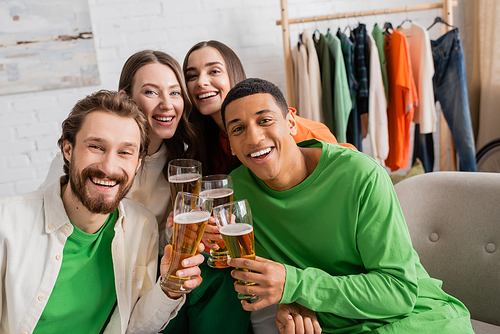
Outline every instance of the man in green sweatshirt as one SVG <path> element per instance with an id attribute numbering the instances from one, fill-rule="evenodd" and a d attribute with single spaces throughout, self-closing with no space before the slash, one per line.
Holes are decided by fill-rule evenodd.
<path id="1" fill-rule="evenodd" d="M 230 265 L 251 270 L 252 272 L 233 271 L 234 278 L 257 283 L 252 286 L 235 285 L 236 292 L 259 295 L 260 299 L 254 303 L 242 302 L 243 308 L 250 311 L 256 311 L 273 304 L 281 304 L 277 320 L 278 327 L 285 326 L 284 308 L 302 307 L 314 311 L 324 333 L 473 333 L 468 310 L 462 303 L 442 290 L 440 281 L 429 277 L 412 246 L 410 236 L 391 181 L 386 171 L 367 155 L 350 149 L 315 140 L 310 140 L 295 144 L 292 136 L 296 130 L 293 118 L 289 116 L 286 101 L 278 87 L 267 81 L 259 79 L 247 79 L 234 87 L 228 94 L 222 106 L 222 115 L 233 153 L 244 164 L 232 172 L 235 199 L 247 199 L 252 209 L 257 260 L 231 259 Z"/>

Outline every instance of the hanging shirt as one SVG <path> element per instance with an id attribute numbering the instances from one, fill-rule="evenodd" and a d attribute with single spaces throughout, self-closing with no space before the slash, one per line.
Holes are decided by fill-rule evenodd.
<path id="1" fill-rule="evenodd" d="M 369 71 L 368 67 L 369 57 L 367 50 L 367 45 L 366 26 L 363 24 L 359 24 L 357 28 L 353 30 L 355 41 L 355 70 L 357 81 L 359 85 L 357 95 L 357 110 L 359 114 L 368 113 L 369 80 L 368 75 Z"/>
<path id="2" fill-rule="evenodd" d="M 335 77 L 335 66 L 334 61 L 330 52 L 324 35 L 320 34 L 318 39 L 314 33 L 313 37 L 315 48 L 317 52 L 319 62 L 321 77 L 322 101 L 322 107 L 324 122 L 328 127 L 332 133 L 335 133 L 335 125 L 336 121 L 334 115 L 334 98 L 332 82 Z"/>
<path id="3" fill-rule="evenodd" d="M 320 73 L 319 62 L 317 54 L 312 37 L 308 30 L 304 30 L 302 34 L 302 41 L 306 47 L 307 53 L 307 61 L 309 77 L 309 81 L 311 98 L 311 118 L 309 119 L 319 122 L 324 122 L 324 121 L 321 103 L 322 99 L 321 98 L 322 94 L 321 85 L 321 77 Z"/>
<path id="4" fill-rule="evenodd" d="M 300 112 L 300 115 L 305 118 L 311 119 L 312 115 L 311 108 L 311 101 L 309 80 L 309 76 L 307 68 L 307 52 L 305 46 L 299 42 L 292 51 L 292 57 L 294 68 L 294 75 L 295 97 L 295 105 Z"/>
<path id="5" fill-rule="evenodd" d="M 332 78 L 333 82 L 334 104 L 333 104 L 335 123 L 335 129 L 332 131 L 340 143 L 346 143 L 346 138 L 347 124 L 352 108 L 352 103 L 346 69 L 342 52 L 342 47 L 340 39 L 329 32 L 325 37 L 331 55 L 332 55 L 335 67 L 335 76 Z"/>
<path id="6" fill-rule="evenodd" d="M 354 45 L 345 34 L 337 31 L 337 37 L 340 39 L 341 43 L 342 52 L 345 65 L 346 71 L 353 108 L 354 108 L 356 100 L 356 92 L 358 88 L 358 83 L 355 77 L 354 70 Z"/>
<path id="7" fill-rule="evenodd" d="M 371 34 L 367 34 L 368 40 L 367 45 L 370 53 L 369 66 L 370 71 L 369 76 L 370 80 L 369 89 L 369 101 L 368 124 L 368 134 L 371 145 L 371 157 L 380 164 L 384 166 L 384 162 L 388 155 L 389 149 L 387 114 L 387 106 L 385 92 L 377 47 Z"/>
<path id="8" fill-rule="evenodd" d="M 388 119 L 389 141 L 389 153 L 385 162 L 392 172 L 408 166 L 410 147 L 410 127 L 414 112 L 414 107 L 418 105 L 418 99 L 411 66 L 411 62 L 406 37 L 400 32 L 394 30 L 389 39 L 388 36 L 384 45 L 387 64 L 387 71 L 389 87 L 389 106 L 387 115 Z"/>
<path id="9" fill-rule="evenodd" d="M 419 104 L 415 109 L 413 122 L 420 124 L 420 133 L 425 134 L 437 131 L 437 116 L 435 106 L 433 83 L 434 70 L 434 66 L 431 45 L 429 35 L 427 30 L 413 22 L 411 28 L 403 31 L 407 38 L 410 52 L 412 69 L 419 99 Z"/>
<path id="10" fill-rule="evenodd" d="M 345 34 L 338 31 L 337 36 L 341 41 L 342 51 L 347 74 L 351 98 L 352 104 L 352 110 L 349 117 L 346 134 L 346 138 L 347 142 L 351 143 L 359 149 L 359 144 L 356 139 L 358 138 L 357 133 L 356 135 L 358 129 L 357 124 L 357 102 L 356 98 L 359 84 L 358 83 L 355 76 L 355 63 L 354 65 L 355 57 L 355 48 L 354 44 Z"/>
<path id="11" fill-rule="evenodd" d="M 368 114 L 369 80 L 368 76 L 369 72 L 368 66 L 369 58 L 366 36 L 366 26 L 360 23 L 357 28 L 351 32 L 351 39 L 354 43 L 355 47 L 355 74 L 359 85 L 357 95 L 356 113 L 351 115 L 348 127 L 350 130 L 351 138 L 350 142 L 354 143 L 362 151 L 362 139 L 366 136 L 368 123 L 367 112 Z"/>
<path id="12" fill-rule="evenodd" d="M 378 52 L 382 77 L 382 79 L 385 91 L 386 100 L 388 105 L 389 98 L 389 94 L 387 76 L 386 64 L 386 60 L 384 48 L 384 43 L 385 37 L 383 31 L 377 23 L 375 25 L 371 34 L 375 42 Z"/>

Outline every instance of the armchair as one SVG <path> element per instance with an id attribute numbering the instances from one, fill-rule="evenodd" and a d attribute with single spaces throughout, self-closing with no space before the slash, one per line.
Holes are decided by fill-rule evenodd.
<path id="1" fill-rule="evenodd" d="M 419 255 L 421 262 L 431 276 L 443 281 L 443 290 L 462 301 L 470 311 L 475 334 L 500 333 L 500 173 L 435 172 L 411 177 L 395 185 L 396 192 L 411 235 L 413 246 Z"/>

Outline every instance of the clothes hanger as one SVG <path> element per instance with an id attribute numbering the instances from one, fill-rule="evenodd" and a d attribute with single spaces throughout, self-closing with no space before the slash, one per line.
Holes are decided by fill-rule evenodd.
<path id="1" fill-rule="evenodd" d="M 378 15 L 376 10 L 375 9 L 373 13 L 375 24 L 373 26 L 375 29 L 375 26 L 378 26 L 377 19 L 378 19 Z"/>
<path id="2" fill-rule="evenodd" d="M 339 26 L 337 30 L 337 33 L 336 34 L 339 39 L 342 33 L 340 26 Z"/>
<path id="3" fill-rule="evenodd" d="M 300 47 L 304 44 L 302 40 L 302 33 L 299 33 L 297 45 L 297 47 L 300 51 Z"/>
<path id="4" fill-rule="evenodd" d="M 391 34 L 393 29 L 392 23 L 388 21 L 386 21 L 385 22 L 382 28 L 383 32 L 384 35 L 389 39 L 391 38 Z M 387 20 L 388 14 L 389 14 L 389 10 L 387 7 L 384 12 L 385 14 L 385 19 Z M 390 29 L 391 31 L 388 30 Z"/>
<path id="5" fill-rule="evenodd" d="M 343 31 L 344 34 L 346 34 L 346 33 L 349 28 L 349 34 L 351 34 L 352 30 L 353 30 L 349 21 L 349 20 L 346 21 L 347 23 Z"/>
<path id="6" fill-rule="evenodd" d="M 408 5 L 406 8 L 406 18 L 397 26 L 397 30 L 399 30 L 401 28 L 404 23 L 408 22 L 412 23 L 412 20 L 408 18 Z"/>
<path id="7" fill-rule="evenodd" d="M 312 36 L 314 40 L 319 41 L 319 38 L 321 37 L 321 33 L 318 28 L 317 25 L 317 17 L 314 17 L 315 25 L 315 29 Z M 319 37 L 316 37 L 318 32 L 319 36 Z"/>
<path id="8" fill-rule="evenodd" d="M 390 39 L 392 31 L 394 30 L 392 25 L 393 24 L 389 22 L 385 22 L 383 27 L 384 33 L 384 35 L 388 37 L 388 39 Z M 390 29 L 391 31 L 391 32 L 389 31 Z"/>
<path id="9" fill-rule="evenodd" d="M 407 22 L 412 23 L 412 20 L 407 18 L 401 22 L 397 27 L 398 31 L 402 26 L 403 24 Z"/>
<path id="10" fill-rule="evenodd" d="M 319 40 L 319 37 L 316 37 L 318 33 L 320 37 L 321 33 L 318 29 L 315 29 L 313 33 L 313 39 L 318 40 Z"/>
<path id="11" fill-rule="evenodd" d="M 344 27 L 344 32 L 342 32 L 341 25 L 341 21 L 339 18 L 339 24 L 336 35 L 337 35 L 338 38 L 342 38 L 341 37 L 344 33 L 348 26 L 347 14 L 346 12 L 344 18 L 346 25 L 345 29 Z"/>
<path id="12" fill-rule="evenodd" d="M 297 46 L 300 51 L 300 46 L 304 44 L 302 39 L 303 33 L 304 32 L 300 33 L 299 33 L 297 45 Z M 306 30 L 305 29 L 304 23 L 304 19 L 302 19 L 301 22 L 302 27 L 302 31 Z"/>
<path id="13" fill-rule="evenodd" d="M 458 28 L 452 25 L 451 25 L 443 20 L 442 19 L 440 16 L 437 16 L 431 26 L 430 26 L 426 29 L 429 30 L 437 23 L 440 23 L 445 24 L 445 25 L 454 29 L 458 32 Z"/>

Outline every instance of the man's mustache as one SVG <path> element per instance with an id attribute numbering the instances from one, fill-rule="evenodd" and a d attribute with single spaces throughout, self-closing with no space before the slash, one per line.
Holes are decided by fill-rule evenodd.
<path id="1" fill-rule="evenodd" d="M 88 178 L 92 178 L 107 179 L 111 181 L 114 181 L 118 183 L 125 183 L 129 180 L 126 174 L 113 174 L 109 175 L 102 171 L 96 168 L 90 167 L 86 167 L 82 172 L 82 176 L 84 179 Z"/>

